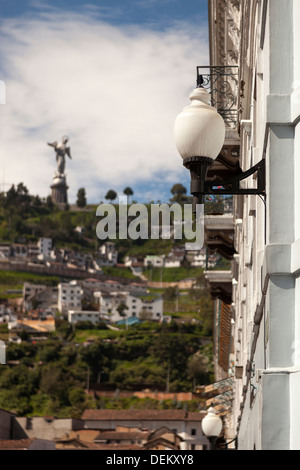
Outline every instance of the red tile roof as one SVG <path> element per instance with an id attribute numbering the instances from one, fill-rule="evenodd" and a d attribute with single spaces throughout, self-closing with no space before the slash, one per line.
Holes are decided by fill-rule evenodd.
<path id="1" fill-rule="evenodd" d="M 92 409 L 88 410 L 85 410 L 82 416 L 82 420 L 90 420 L 107 421 L 114 420 L 119 421 L 123 420 L 130 421 L 184 421 L 182 420 L 191 421 L 202 421 L 205 415 L 204 413 L 188 412 L 181 410 L 101 410 L 97 410 Z"/>
<path id="2" fill-rule="evenodd" d="M 97 444 L 98 451 L 99 450 L 118 450 L 116 451 L 125 450 L 144 450 L 144 448 L 142 445 L 134 444 Z"/>
<path id="3" fill-rule="evenodd" d="M 87 449 L 92 450 L 99 450 L 99 445 L 95 443 L 87 441 L 84 441 L 80 439 L 74 438 L 70 438 L 72 439 L 64 439 L 56 441 L 56 448 L 57 450 L 70 449 L 81 449 L 83 450 Z"/>
<path id="4" fill-rule="evenodd" d="M 124 432 L 118 431 L 104 431 L 99 433 L 98 433 L 95 439 L 95 442 L 99 441 L 112 440 L 118 440 L 116 441 L 127 440 L 133 441 L 140 440 L 147 440 L 148 436 L 149 436 L 149 432 L 132 432 L 128 431 Z"/>
<path id="5" fill-rule="evenodd" d="M 29 448 L 34 441 L 36 439 L 21 439 L 19 440 L 0 440 L 0 450 L 25 450 Z"/>

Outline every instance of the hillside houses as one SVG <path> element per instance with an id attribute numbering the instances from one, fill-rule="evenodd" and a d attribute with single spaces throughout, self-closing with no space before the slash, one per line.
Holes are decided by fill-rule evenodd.
<path id="1" fill-rule="evenodd" d="M 144 258 L 143 263 L 145 268 L 149 267 L 158 268 L 178 268 L 183 265 L 183 263 L 188 264 L 192 267 L 207 268 L 214 268 L 217 264 L 220 258 L 220 256 L 216 254 L 209 254 L 205 248 L 196 248 L 190 244 L 186 244 L 185 246 L 174 246 L 168 255 L 148 255 Z"/>
<path id="2" fill-rule="evenodd" d="M 150 267 L 155 268 L 178 268 L 184 265 L 189 265 L 192 267 L 207 268 L 214 268 L 220 259 L 220 255 L 210 254 L 204 249 L 200 247 L 198 249 L 190 248 L 188 243 L 184 245 L 173 245 L 169 252 L 165 254 L 157 255 L 150 253 L 144 255 L 134 256 L 129 255 L 125 256 L 123 266 L 119 262 L 119 254 L 113 242 L 106 242 L 99 247 L 94 253 L 74 250 L 69 248 L 59 248 L 54 246 L 51 238 L 40 237 L 36 243 L 0 243 L 0 263 L 11 263 L 12 267 L 14 263 L 24 263 L 23 268 L 32 270 L 32 266 L 44 267 L 53 271 L 64 272 L 75 270 L 84 273 L 97 274 L 102 275 L 104 267 L 114 267 L 125 266 L 129 268 L 135 276 L 142 277 L 143 271 Z"/>
<path id="3" fill-rule="evenodd" d="M 159 295 L 149 294 L 146 284 L 131 282 L 122 283 L 121 281 L 86 278 L 86 279 L 61 282 L 54 286 L 47 286 L 42 284 L 24 283 L 22 292 L 21 313 L 22 324 L 25 326 L 24 319 L 43 321 L 54 317 L 57 312 L 73 324 L 84 321 L 89 321 L 95 325 L 101 321 L 112 323 L 117 323 L 123 319 L 134 317 L 141 320 L 147 320 L 160 321 L 163 316 L 163 298 Z M 14 321 L 10 326 L 14 328 L 21 325 L 20 321 Z M 6 310 L 2 309 L 0 321 L 4 321 Z"/>
<path id="4" fill-rule="evenodd" d="M 109 293 L 107 292 L 99 295 L 100 311 L 102 317 L 107 319 L 113 323 L 121 322 L 124 318 L 128 319 L 134 317 L 141 320 L 145 320 L 160 321 L 163 316 L 163 300 L 162 296 L 149 294 L 148 293 L 142 294 L 135 292 L 113 292 Z"/>
<path id="5" fill-rule="evenodd" d="M 21 244 L 23 243 L 0 243 L 0 259 L 7 259 L 11 258 L 27 260 L 37 259 L 47 259 L 50 257 L 52 249 L 52 239 L 40 237 L 37 243 Z"/>
<path id="6" fill-rule="evenodd" d="M 92 293 L 97 306 L 97 312 L 88 312 L 77 309 L 70 309 L 68 313 L 68 318 L 71 323 L 75 323 L 78 321 L 91 321 L 96 325 L 98 316 L 98 321 L 105 320 L 111 323 L 116 323 L 124 319 L 134 317 L 143 320 L 151 320 L 160 321 L 163 316 L 163 298 L 159 295 L 148 294 L 146 286 L 138 286 L 138 290 L 135 283 L 123 285 L 109 281 L 106 283 L 99 283 L 97 288 L 94 287 Z M 80 284 L 84 287 L 87 283 L 91 285 L 92 281 Z"/>
<path id="7" fill-rule="evenodd" d="M 0 261 L 20 261 L 33 264 L 49 266 L 57 265 L 66 268 L 82 270 L 92 272 L 102 273 L 102 266 L 116 266 L 117 263 L 118 253 L 114 248 L 114 244 L 110 244 L 108 248 L 106 244 L 100 247 L 99 251 L 93 254 L 86 252 L 81 252 L 67 248 L 58 248 L 53 246 L 52 239 L 48 238 L 39 238 L 37 242 L 25 244 L 21 243 L 0 243 Z"/>
<path id="8" fill-rule="evenodd" d="M 195 249 L 195 245 L 183 244 L 173 244 L 168 253 L 159 255 L 150 254 L 135 256 L 126 256 L 124 266 L 118 263 L 118 252 L 113 242 L 106 242 L 94 253 L 86 253 L 72 250 L 68 248 L 59 248 L 55 246 L 50 238 L 40 238 L 35 244 L 7 243 L 0 244 L 0 265 L 5 269 L 13 269 L 18 265 L 18 270 L 25 271 L 33 266 L 38 267 L 53 267 L 53 271 L 38 271 L 45 274 L 53 274 L 62 281 L 55 285 L 47 285 L 35 283 L 24 283 L 21 299 L 15 299 L 18 303 L 18 312 L 14 311 L 20 317 L 42 322 L 47 318 L 54 318 L 58 312 L 72 324 L 84 321 L 89 321 L 94 324 L 103 321 L 114 324 L 122 322 L 149 320 L 163 322 L 164 310 L 164 302 L 162 296 L 150 294 L 148 288 L 153 287 L 162 287 L 162 277 L 159 286 L 152 279 L 152 271 L 148 282 L 145 276 L 147 270 L 156 269 L 188 267 L 213 268 L 217 265 L 219 258 L 217 254 L 209 255 L 206 249 L 201 248 Z M 131 278 L 109 278 L 103 274 L 104 267 L 115 267 L 118 275 L 126 266 L 137 276 L 135 281 Z M 193 285 L 196 278 L 187 278 L 178 283 L 179 289 L 190 289 Z M 4 315 L 1 315 L 0 321 L 4 321 Z"/>
<path id="9" fill-rule="evenodd" d="M 23 312 L 29 311 L 34 309 L 38 307 L 41 311 L 45 311 L 53 314 L 57 311 L 58 305 L 58 286 L 51 287 L 40 284 L 23 283 L 23 303 L 22 308 Z"/>

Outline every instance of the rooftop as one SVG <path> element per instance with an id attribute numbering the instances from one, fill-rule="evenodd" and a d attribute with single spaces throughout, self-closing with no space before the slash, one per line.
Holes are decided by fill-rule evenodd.
<path id="1" fill-rule="evenodd" d="M 126 431 L 128 432 L 114 431 L 108 431 L 106 432 L 100 432 L 95 438 L 95 442 L 99 441 L 114 440 L 122 441 L 123 440 L 128 440 L 132 441 L 137 440 L 147 440 L 149 436 L 149 432 L 147 431 L 134 432 Z"/>
<path id="2" fill-rule="evenodd" d="M 35 439 L 21 439 L 19 440 L 0 440 L 0 450 L 25 450 L 27 449 L 31 446 Z"/>
<path id="3" fill-rule="evenodd" d="M 129 421 L 184 421 L 202 421 L 206 413 L 188 412 L 181 410 L 104 410 L 98 410 L 90 409 L 83 412 L 82 419 L 85 420 L 90 420 L 107 421 L 111 420 L 122 421 L 120 420 Z"/>

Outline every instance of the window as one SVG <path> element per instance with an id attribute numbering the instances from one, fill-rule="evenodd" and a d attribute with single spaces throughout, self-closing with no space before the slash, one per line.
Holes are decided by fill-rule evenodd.
<path id="1" fill-rule="evenodd" d="M 32 428 L 32 418 L 28 418 L 27 416 L 26 421 L 26 428 L 27 430 L 31 430 Z"/>
<path id="2" fill-rule="evenodd" d="M 191 429 L 191 434 L 192 436 L 196 436 L 197 434 L 197 430 L 194 428 Z"/>

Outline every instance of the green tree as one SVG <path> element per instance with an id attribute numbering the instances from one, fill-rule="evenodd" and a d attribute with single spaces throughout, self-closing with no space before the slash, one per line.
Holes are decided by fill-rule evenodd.
<path id="1" fill-rule="evenodd" d="M 67 370 L 62 367 L 61 362 L 50 362 L 43 366 L 41 372 L 40 389 L 42 393 L 48 394 L 51 399 L 58 404 L 59 407 L 66 406 L 69 404 L 68 391 L 73 384 L 74 386 L 74 380 L 72 376 L 72 371 Z"/>
<path id="2" fill-rule="evenodd" d="M 195 391 L 196 381 L 197 379 L 200 384 L 205 384 L 209 383 L 209 379 L 208 358 L 203 355 L 199 352 L 190 357 L 188 361 L 187 368 L 188 375 L 193 381 L 193 391 Z"/>
<path id="3" fill-rule="evenodd" d="M 46 204 L 47 208 L 51 211 L 54 209 L 54 204 L 50 195 L 48 195 L 46 199 Z"/>
<path id="4" fill-rule="evenodd" d="M 85 402 L 86 398 L 86 394 L 83 388 L 73 388 L 69 391 L 68 395 L 69 399 L 71 405 L 75 407 L 82 405 Z"/>
<path id="5" fill-rule="evenodd" d="M 42 391 L 46 393 L 52 397 L 56 397 L 60 395 L 64 386 L 63 375 L 61 368 L 58 364 L 47 364 L 47 366 L 43 367 L 40 386 Z"/>
<path id="6" fill-rule="evenodd" d="M 30 403 L 31 396 L 38 392 L 39 380 L 39 373 L 38 369 L 31 370 L 23 364 L 21 364 L 11 369 L 7 369 L 3 371 L 0 377 L 0 407 L 2 407 L 18 414 L 23 415 L 31 412 L 32 411 Z"/>
<path id="7" fill-rule="evenodd" d="M 110 369 L 112 365 L 112 361 L 114 358 L 114 349 L 113 345 L 109 344 L 104 344 L 101 342 L 95 342 L 88 347 L 81 349 L 80 353 L 81 359 L 85 364 L 87 366 L 86 371 L 89 367 L 90 378 L 91 382 L 96 382 L 98 373 L 102 370 Z"/>
<path id="8" fill-rule="evenodd" d="M 123 193 L 128 197 L 128 201 L 130 198 L 134 193 L 132 189 L 133 188 L 127 187 L 123 190 Z"/>
<path id="9" fill-rule="evenodd" d="M 39 348 L 39 352 L 38 354 L 39 358 L 42 362 L 47 363 L 55 361 L 59 359 L 60 355 L 60 348 L 58 343 L 56 342 L 49 343 L 51 342 L 48 343 Z"/>
<path id="10" fill-rule="evenodd" d="M 163 294 L 163 297 L 165 301 L 172 301 L 176 300 L 177 296 L 179 295 L 178 288 L 177 286 L 171 286 L 166 289 Z"/>
<path id="11" fill-rule="evenodd" d="M 77 202 L 76 202 L 78 207 L 81 208 L 85 207 L 87 203 L 86 196 L 85 188 L 80 188 L 77 193 Z"/>
<path id="12" fill-rule="evenodd" d="M 186 201 L 186 195 L 187 191 L 185 187 L 181 184 L 178 183 L 178 184 L 173 185 L 172 189 L 171 187 L 171 192 L 173 195 L 173 199 L 172 197 L 171 202 L 173 202 L 182 203 Z"/>
<path id="13" fill-rule="evenodd" d="M 115 200 L 117 197 L 117 193 L 113 190 L 109 190 L 106 195 L 105 198 L 106 200 L 110 200 L 111 202 Z"/>
<path id="14" fill-rule="evenodd" d="M 139 318 L 144 321 L 148 321 L 151 320 L 153 314 L 151 310 L 150 310 L 146 307 L 142 307 L 142 309 L 139 313 Z"/>
<path id="15" fill-rule="evenodd" d="M 125 389 L 136 389 L 137 386 L 151 387 L 156 388 L 162 388 L 164 384 L 163 372 L 163 368 L 159 365 L 159 366 L 144 362 L 126 362 L 122 361 L 124 362 L 119 363 L 115 369 L 110 373 L 110 381 L 116 384 L 117 387 Z"/>
<path id="16" fill-rule="evenodd" d="M 72 222 L 72 218 L 70 213 L 68 212 L 64 212 L 66 213 L 63 213 L 60 221 L 61 227 L 66 233 L 67 238 L 70 238 L 71 233 L 74 227 L 74 225 Z"/>
<path id="17" fill-rule="evenodd" d="M 33 196 L 32 199 L 32 204 L 37 207 L 41 207 L 42 205 L 42 201 L 40 197 L 38 196 L 40 195 L 35 195 L 37 196 Z"/>
<path id="18" fill-rule="evenodd" d="M 212 336 L 213 334 L 213 316 L 214 318 L 213 309 L 213 301 L 210 296 L 205 290 L 198 299 L 198 303 L 200 311 L 200 318 L 202 323 L 203 333 L 204 335 L 208 336 Z"/>
<path id="19" fill-rule="evenodd" d="M 164 367 L 167 384 L 167 391 L 169 388 L 169 383 L 173 382 L 177 382 L 176 388 L 179 388 L 183 382 L 187 380 L 187 363 L 189 356 L 195 352 L 194 350 L 195 346 L 191 341 L 187 341 L 186 335 L 178 334 L 170 334 L 163 332 L 154 341 L 152 351 L 152 355 L 157 358 L 157 361 Z"/>
<path id="20" fill-rule="evenodd" d="M 125 304 L 124 303 L 120 303 L 116 310 L 117 310 L 120 316 L 122 317 L 126 317 L 126 310 L 128 310 L 128 306 Z"/>

